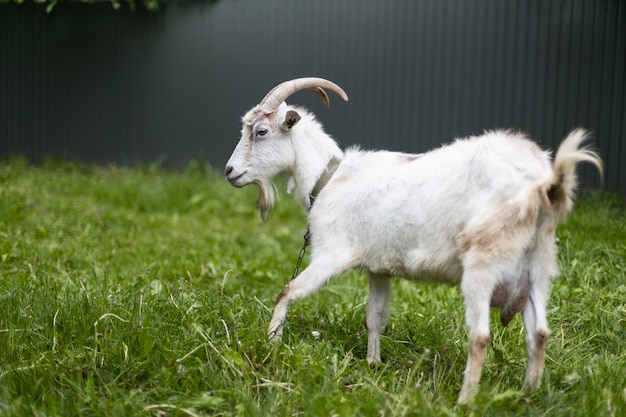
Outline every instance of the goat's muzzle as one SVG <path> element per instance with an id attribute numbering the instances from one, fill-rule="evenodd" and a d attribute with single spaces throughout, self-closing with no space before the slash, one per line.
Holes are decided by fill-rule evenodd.
<path id="1" fill-rule="evenodd" d="M 246 173 L 246 171 L 243 172 L 239 174 L 236 172 L 234 172 L 234 167 L 232 166 L 226 166 L 225 173 L 226 178 L 231 184 L 232 185 L 236 187 L 241 187 L 247 184 L 243 183 L 239 182 L 239 181 Z"/>

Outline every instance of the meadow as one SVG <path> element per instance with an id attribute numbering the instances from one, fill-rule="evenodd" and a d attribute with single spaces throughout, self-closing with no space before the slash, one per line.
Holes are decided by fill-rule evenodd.
<path id="1" fill-rule="evenodd" d="M 587 192 L 579 198 L 574 211 L 557 230 L 561 275 L 554 283 L 547 314 L 552 331 L 542 388 L 530 395 L 520 391 L 525 365 L 524 331 L 519 314 L 505 329 L 500 325 L 497 310 L 492 312 L 492 346 L 488 351 L 479 393 L 469 406 L 456 406 L 467 353 L 462 301 L 458 288 L 395 281 L 392 314 L 381 342 L 384 365 L 371 370 L 365 360 L 367 339 L 364 321 L 367 282 L 363 273 L 355 270 L 330 282 L 320 293 L 292 305 L 282 344 L 268 343 L 265 333 L 275 298 L 291 276 L 306 228 L 306 216 L 289 195 L 283 195 L 267 224 L 262 223 L 255 208 L 256 191 L 253 186 L 237 190 L 199 160 L 180 173 L 168 170 L 156 163 L 134 168 L 112 166 L 98 167 L 51 160 L 36 167 L 20 159 L 0 161 L 0 416 L 504 416 L 626 416 L 626 200 L 602 191 Z"/>

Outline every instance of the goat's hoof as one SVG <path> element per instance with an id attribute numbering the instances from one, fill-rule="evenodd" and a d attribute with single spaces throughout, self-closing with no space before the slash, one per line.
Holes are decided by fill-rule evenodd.
<path id="1" fill-rule="evenodd" d="M 535 381 L 531 382 L 524 381 L 523 385 L 522 386 L 522 391 L 527 393 L 531 393 L 539 389 L 541 384 L 541 383 L 540 379 L 539 381 Z"/>
<path id="2" fill-rule="evenodd" d="M 367 360 L 369 367 L 373 369 L 377 368 L 382 365 L 382 362 L 380 358 L 367 358 Z"/>
<path id="3" fill-rule="evenodd" d="M 461 394 L 457 400 L 457 404 L 461 406 L 465 406 L 465 405 L 469 404 L 470 400 L 471 400 L 472 396 L 469 396 Z"/>
<path id="4" fill-rule="evenodd" d="M 272 331 L 271 330 L 268 334 L 268 338 L 271 342 L 276 343 L 281 343 L 282 339 L 282 331 L 276 330 Z"/>
<path id="5" fill-rule="evenodd" d="M 462 388 L 458 398 L 457 400 L 457 404 L 461 405 L 465 405 L 469 404 L 472 399 L 476 394 L 478 390 L 478 386 L 469 389 L 464 387 Z"/>
<path id="6" fill-rule="evenodd" d="M 457 405 L 462 406 L 467 406 L 469 402 L 469 399 L 465 398 L 458 398 L 457 401 Z"/>

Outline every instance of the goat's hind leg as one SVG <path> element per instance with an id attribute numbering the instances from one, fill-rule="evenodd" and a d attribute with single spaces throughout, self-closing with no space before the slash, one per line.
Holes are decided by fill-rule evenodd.
<path id="1" fill-rule="evenodd" d="M 268 328 L 268 336 L 271 340 L 279 342 L 281 341 L 283 329 L 287 316 L 290 304 L 297 299 L 305 297 L 320 290 L 326 282 L 333 277 L 345 272 L 355 266 L 349 261 L 336 256 L 330 257 L 313 259 L 308 267 L 302 271 L 303 272 L 286 285 L 276 299 L 273 315 Z"/>
<path id="2" fill-rule="evenodd" d="M 527 362 L 527 366 L 523 385 L 523 389 L 530 392 L 536 390 L 540 387 L 544 369 L 546 347 L 550 332 L 548 328 L 546 314 L 546 306 L 548 289 L 535 284 L 531 289 L 529 299 L 525 307 L 522 312 L 522 316 L 526 334 Z"/>
<path id="3" fill-rule="evenodd" d="M 556 251 L 553 228 L 540 228 L 536 245 L 528 255 L 528 270 L 530 278 L 530 285 L 529 298 L 521 313 L 526 334 L 527 364 L 523 385 L 523 389 L 528 392 L 536 390 L 540 387 L 544 371 L 546 347 L 550 332 L 547 321 L 546 307 L 549 295 L 549 291 L 552 278 L 558 274 Z"/>
<path id="4" fill-rule="evenodd" d="M 490 343 L 489 314 L 491 293 L 496 281 L 493 274 L 487 268 L 476 270 L 477 269 L 466 270 L 462 279 L 461 288 L 463 293 L 466 312 L 466 323 L 469 335 L 468 354 L 467 364 L 464 373 L 464 379 L 462 388 L 457 401 L 461 404 L 467 404 L 477 391 L 487 348 Z"/>
<path id="5" fill-rule="evenodd" d="M 369 293 L 367 309 L 365 320 L 368 333 L 367 362 L 371 366 L 381 362 L 380 349 L 380 334 L 384 331 L 384 327 L 389 313 L 389 306 L 392 292 L 391 283 L 391 278 L 386 275 L 381 275 L 369 273 Z"/>

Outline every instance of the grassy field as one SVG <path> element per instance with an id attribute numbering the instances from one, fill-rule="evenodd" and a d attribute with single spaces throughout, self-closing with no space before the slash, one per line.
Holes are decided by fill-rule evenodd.
<path id="1" fill-rule="evenodd" d="M 291 276 L 306 226 L 305 216 L 290 196 L 283 197 L 268 224 L 262 224 L 254 206 L 255 188 L 235 189 L 201 163 L 191 164 L 185 172 L 171 173 L 155 165 L 132 169 L 49 162 L 38 168 L 19 160 L 0 162 L 0 415 L 5 416 L 197 416 L 356 416 L 626 416 L 626 202 L 607 193 L 594 193 L 581 197 L 574 212 L 558 230 L 562 276 L 555 282 L 548 310 L 551 332 L 543 388 L 529 396 L 519 391 L 525 365 L 524 333 L 519 315 L 504 329 L 493 310 L 493 347 L 488 353 L 479 394 L 469 407 L 455 406 L 467 353 L 462 301 L 458 288 L 395 281 L 392 315 L 382 343 L 383 366 L 371 370 L 364 359 L 367 341 L 363 320 L 368 286 L 364 274 L 354 271 L 329 283 L 319 294 L 292 305 L 282 345 L 268 343 L 265 334 L 274 299 Z"/>

